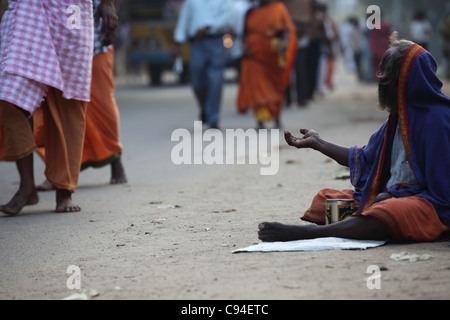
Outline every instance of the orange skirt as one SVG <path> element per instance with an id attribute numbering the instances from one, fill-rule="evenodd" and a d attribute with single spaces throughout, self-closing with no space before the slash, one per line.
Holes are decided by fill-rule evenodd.
<path id="1" fill-rule="evenodd" d="M 355 215 L 372 216 L 379 219 L 385 223 L 389 230 L 392 240 L 397 241 L 403 241 L 407 240 L 416 241 L 433 241 L 437 240 L 446 232 L 450 231 L 448 227 L 440 221 L 438 214 L 432 204 L 424 198 L 418 197 L 406 197 L 404 198 L 392 198 L 376 203 L 361 213 L 355 212 Z M 314 198 L 310 207 L 301 219 L 305 221 L 311 222 L 322 225 L 325 224 L 325 201 L 328 199 L 353 199 L 352 190 L 346 190 L 322 189 Z M 355 210 L 357 210 L 359 204 L 356 200 L 355 205 Z"/>

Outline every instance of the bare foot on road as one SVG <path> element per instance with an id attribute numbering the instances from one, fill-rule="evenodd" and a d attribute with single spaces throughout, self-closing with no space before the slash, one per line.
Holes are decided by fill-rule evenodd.
<path id="1" fill-rule="evenodd" d="M 6 214 L 11 215 L 17 215 L 25 206 L 37 204 L 39 200 L 35 187 L 28 191 L 21 188 L 16 193 L 10 201 L 5 205 L 0 206 L 0 210 Z"/>
<path id="2" fill-rule="evenodd" d="M 127 182 L 127 180 L 124 169 L 122 163 L 120 159 L 117 160 L 112 162 L 111 165 L 111 177 L 110 184 L 122 184 Z"/>
<path id="3" fill-rule="evenodd" d="M 59 213 L 66 212 L 77 212 L 81 211 L 81 208 L 73 202 L 71 197 L 72 193 L 69 191 L 65 189 L 56 189 L 56 207 L 55 211 Z"/>

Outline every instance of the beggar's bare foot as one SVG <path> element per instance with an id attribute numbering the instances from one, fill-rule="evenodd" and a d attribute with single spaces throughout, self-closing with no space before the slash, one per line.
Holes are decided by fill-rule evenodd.
<path id="1" fill-rule="evenodd" d="M 292 241 L 304 239 L 308 239 L 311 237 L 309 233 L 311 229 L 315 227 L 314 225 L 287 225 L 276 222 L 268 223 L 270 222 L 264 222 L 258 225 L 259 231 L 258 230 L 259 239 L 265 242 L 279 242 Z"/>

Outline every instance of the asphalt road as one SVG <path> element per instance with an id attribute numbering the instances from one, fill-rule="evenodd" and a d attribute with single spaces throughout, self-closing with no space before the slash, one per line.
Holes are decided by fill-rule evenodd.
<path id="1" fill-rule="evenodd" d="M 66 288 L 67 267 L 73 265 L 85 266 L 83 279 L 90 279 L 89 284 L 101 292 L 100 298 L 111 299 L 143 298 L 147 299 L 200 298 L 243 298 L 224 284 L 196 291 L 192 287 L 201 286 L 203 276 L 195 270 L 204 270 L 204 276 L 217 282 L 211 259 L 217 259 L 221 267 L 230 267 L 228 258 L 220 262 L 223 256 L 229 257 L 229 251 L 216 253 L 222 239 L 210 238 L 215 249 L 207 248 L 202 253 L 212 251 L 212 257 L 176 255 L 175 250 L 181 241 L 177 232 L 181 229 L 193 237 L 188 240 L 207 247 L 208 241 L 200 237 L 196 229 L 192 232 L 195 224 L 209 223 L 210 215 L 204 222 L 194 213 L 216 206 L 227 209 L 226 203 L 233 203 L 232 197 L 240 199 L 243 208 L 255 204 L 263 206 L 260 199 L 245 198 L 245 190 L 233 187 L 233 179 L 248 188 L 239 178 L 243 171 L 235 171 L 224 165 L 174 165 L 170 155 L 176 143 L 170 139 L 175 129 L 185 129 L 192 134 L 199 113 L 189 86 L 171 85 L 153 88 L 143 84 L 119 84 L 116 95 L 121 117 L 121 140 L 124 146 L 122 159 L 129 182 L 122 185 L 109 185 L 110 168 L 89 169 L 81 173 L 78 189 L 73 198 L 83 208 L 81 213 L 54 214 L 54 192 L 41 193 L 39 205 L 27 207 L 16 217 L 0 216 L 0 299 L 60 299 L 72 292 Z M 363 145 L 385 119 L 385 114 L 376 111 L 376 86 L 356 83 L 353 76 L 346 74 L 340 65 L 336 79 L 335 92 L 328 92 L 306 108 L 299 108 L 294 104 L 282 113 L 283 127 L 295 133 L 301 127 L 317 129 L 323 137 L 344 145 L 358 144 Z M 224 88 L 221 129 L 254 128 L 255 123 L 252 114 L 240 115 L 236 113 L 235 102 L 238 87 L 236 83 L 228 83 Z M 166 218 L 145 217 L 154 206 L 175 206 L 177 200 L 188 206 L 187 217 L 175 217 L 183 220 L 168 230 L 158 229 L 159 224 L 170 225 Z M 18 188 L 18 176 L 14 163 L 2 162 L 0 166 L 0 203 L 6 203 Z M 237 223 L 229 231 L 242 246 L 256 241 L 256 233 L 250 228 L 243 239 Z M 259 290 L 254 288 L 250 297 L 274 299 L 270 287 Z M 37 184 L 44 180 L 44 165 L 35 156 L 35 174 Z M 213 181 L 225 181 L 226 185 L 215 193 Z M 139 277 L 151 278 L 154 287 L 144 286 Z M 162 258 L 159 268 L 168 270 L 166 276 L 157 273 L 155 264 Z M 258 260 L 245 257 L 247 265 L 254 265 Z M 124 281 L 129 284 L 128 292 L 119 288 Z M 280 298 L 292 297 L 289 285 L 281 289 L 291 294 Z M 207 188 L 204 198 L 195 191 Z M 118 252 L 124 246 L 132 249 L 126 253 Z M 148 235 L 155 236 L 152 240 L 142 240 Z M 151 263 L 144 259 L 148 255 L 153 258 Z M 320 183 L 307 191 L 313 193 Z M 136 224 L 136 220 L 142 223 L 150 230 Z M 320 169 L 311 169 L 320 177 Z M 189 213 L 196 220 L 189 223 Z M 174 278 L 173 283 L 166 283 L 170 277 Z M 280 146 L 285 147 L 280 134 Z M 207 225 L 202 230 L 207 231 L 211 228 Z M 196 198 L 188 198 L 192 194 L 196 194 Z M 250 220 L 252 228 L 256 221 Z M 145 272 L 146 263 L 151 264 Z M 136 239 L 129 239 L 131 233 Z M 314 297 L 324 297 L 322 293 Z"/>

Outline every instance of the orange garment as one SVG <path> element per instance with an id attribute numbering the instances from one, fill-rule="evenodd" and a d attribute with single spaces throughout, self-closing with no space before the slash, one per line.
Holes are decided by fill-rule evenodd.
<path id="1" fill-rule="evenodd" d="M 406 197 L 402 198 L 391 198 L 374 204 L 359 214 L 355 213 L 354 215 L 372 216 L 381 220 L 388 228 L 392 239 L 396 241 L 403 241 L 407 240 L 418 241 L 433 241 L 439 239 L 441 235 L 450 230 L 446 225 L 441 222 L 437 213 L 434 207 L 427 199 L 419 197 Z M 315 197 L 310 207 L 302 218 L 302 220 L 320 224 L 325 224 L 325 199 L 353 199 L 352 190 L 346 190 L 322 189 Z M 359 203 L 355 201 L 355 210 L 358 210 Z"/>
<path id="2" fill-rule="evenodd" d="M 69 190 L 73 194 L 78 183 L 81 162 L 81 158 L 85 129 L 85 124 L 86 102 L 64 99 L 61 92 L 53 88 L 49 88 L 46 98 L 41 107 L 43 111 L 44 121 L 46 157 L 45 161 L 46 167 L 44 172 L 47 179 L 56 188 Z"/>
<path id="3" fill-rule="evenodd" d="M 36 147 L 36 144 L 31 133 L 32 131 L 30 124 L 25 115 L 21 110 L 10 103 L 3 100 L 0 104 L 0 160 L 5 161 L 14 161 L 22 158 L 28 155 L 34 151 Z"/>
<path id="4" fill-rule="evenodd" d="M 108 164 L 113 160 L 120 158 L 122 150 L 122 146 L 119 139 L 119 131 L 120 123 L 119 112 L 114 95 L 113 67 L 114 59 L 114 53 L 112 48 L 104 53 L 95 54 L 93 61 L 92 86 L 91 89 L 91 100 L 88 104 L 86 116 L 86 134 L 84 144 L 82 160 L 82 170 L 90 166 L 97 167 Z"/>
<path id="5" fill-rule="evenodd" d="M 335 69 L 335 58 L 333 57 L 329 57 L 327 61 L 327 74 L 325 82 L 327 86 L 331 87 L 335 84 L 333 84 Z"/>
<path id="6" fill-rule="evenodd" d="M 81 170 L 91 167 L 100 167 L 108 164 L 114 160 L 120 158 L 122 146 L 119 140 L 119 113 L 114 94 L 115 88 L 112 75 L 114 53 L 112 47 L 108 52 L 96 54 L 93 60 L 91 96 L 91 101 L 87 103 L 86 118 L 86 129 L 82 155 Z M 33 114 L 35 126 L 34 135 L 39 146 L 43 147 L 42 140 L 43 119 L 42 121 L 39 109 Z M 45 160 L 45 148 L 39 148 L 37 153 Z"/>
<path id="7" fill-rule="evenodd" d="M 40 132 L 36 142 L 26 117 L 12 105 L 2 102 L 2 116 L 1 120 L 3 128 L 0 146 L 4 146 L 3 160 L 17 160 L 31 153 L 37 145 L 45 144 L 46 152 L 45 162 L 46 166 L 45 173 L 46 178 L 57 188 L 68 190 L 73 193 L 78 183 L 85 129 L 85 121 L 86 103 L 81 101 L 64 99 L 60 90 L 49 87 L 45 99 L 38 110 L 38 116 L 33 115 L 33 120 L 40 116 Z M 23 120 L 17 120 L 21 114 Z"/>
<path id="8" fill-rule="evenodd" d="M 301 219 L 303 220 L 321 225 L 325 225 L 325 201 L 328 199 L 353 199 L 353 190 L 349 189 L 345 190 L 323 189 L 317 193 L 312 202 L 310 208 L 306 211 L 304 215 Z M 358 210 L 359 203 L 355 200 L 355 210 Z"/>
<path id="9" fill-rule="evenodd" d="M 289 83 L 290 73 L 292 69 L 297 50 L 297 39 L 295 27 L 285 6 L 280 2 L 275 2 L 270 4 L 262 6 L 250 12 L 246 20 L 246 32 L 245 45 L 248 50 L 241 63 L 241 68 L 240 85 L 237 102 L 237 108 L 240 113 L 244 113 L 251 109 L 255 110 L 266 107 L 272 118 L 277 118 L 281 111 L 285 90 Z M 290 33 L 289 43 L 286 52 L 281 52 L 280 47 L 281 42 L 280 34 L 286 31 Z"/>

